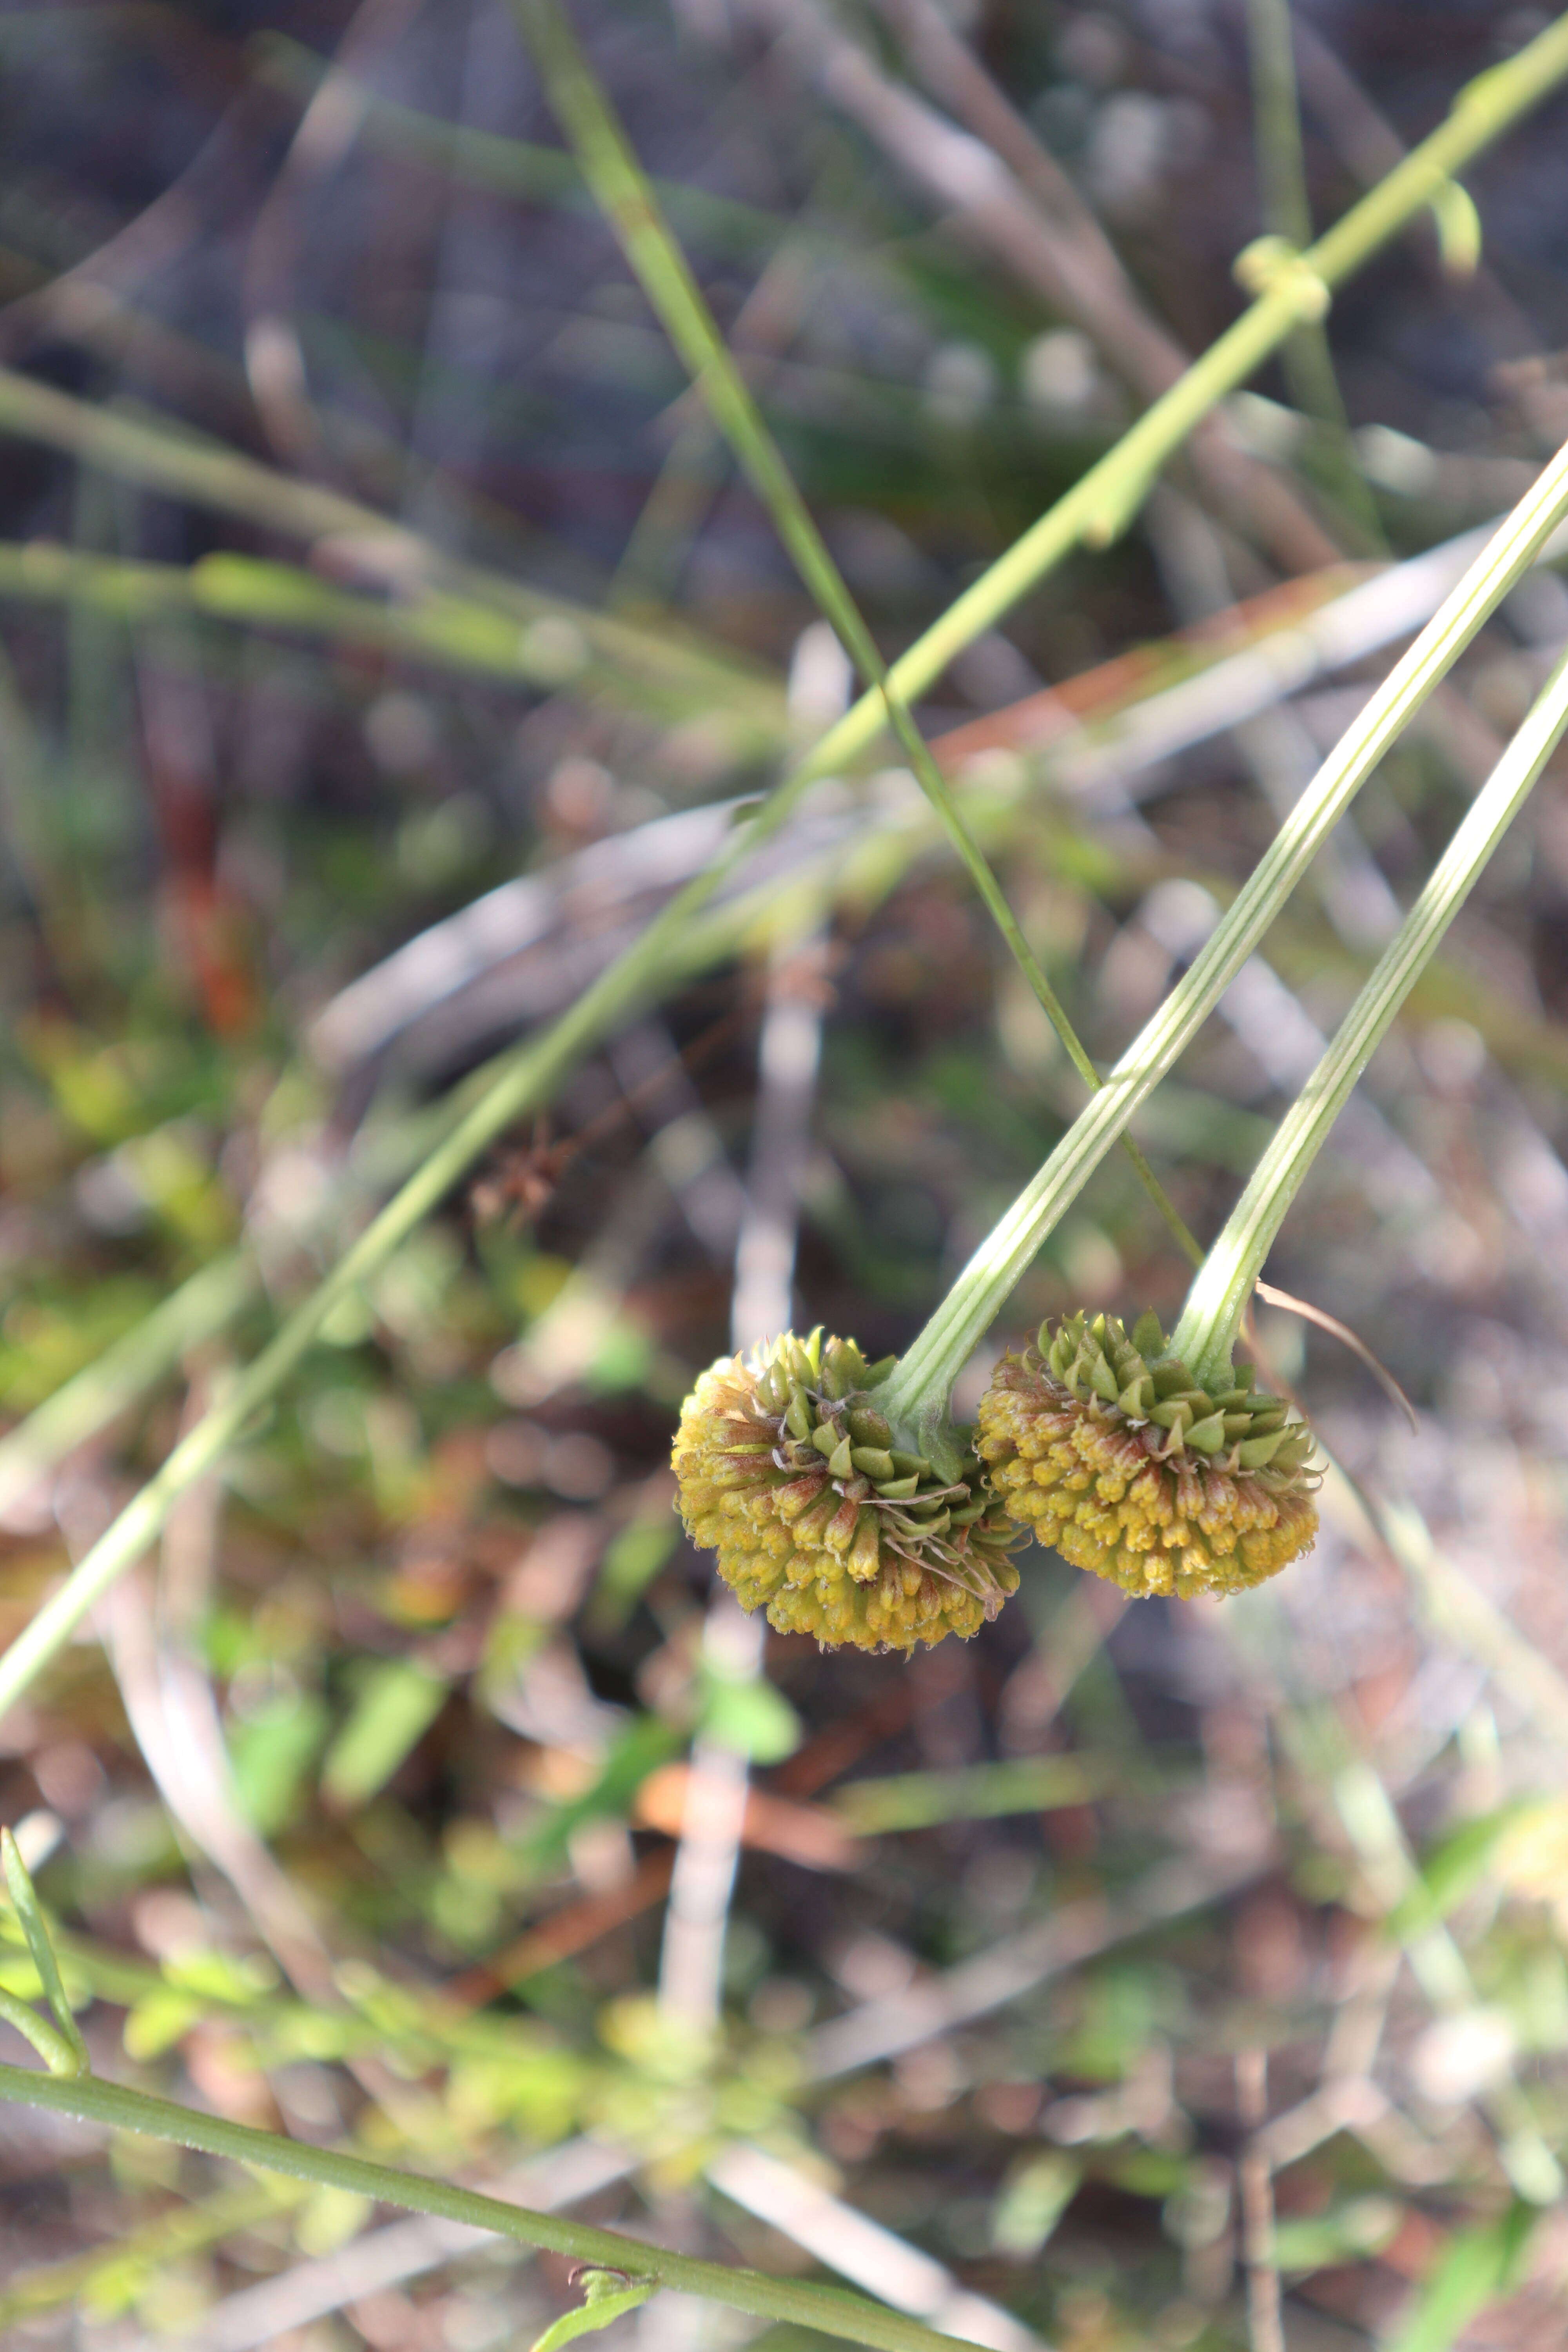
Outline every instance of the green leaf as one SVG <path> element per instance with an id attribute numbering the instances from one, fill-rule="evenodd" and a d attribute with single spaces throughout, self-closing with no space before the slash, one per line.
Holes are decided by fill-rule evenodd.
<path id="1" fill-rule="evenodd" d="M 706 1668 L 700 1728 L 708 1738 L 761 1765 L 776 1763 L 796 1751 L 803 1733 L 799 1717 L 787 1700 L 771 1683 L 760 1677 L 733 1678 Z"/>
<path id="2" fill-rule="evenodd" d="M 48 1928 L 31 1880 L 11 1830 L 0 1831 L 0 1854 L 8 1892 L 58 2028 L 61 2049 L 53 2054 L 38 2038 L 39 2021 L 34 2019 L 34 2030 L 19 2025 L 56 2074 L 80 2074 L 90 2073 L 89 2056 L 65 1990 Z M 17 2016 L 8 2008 L 11 2022 L 20 2024 Z"/>
<path id="3" fill-rule="evenodd" d="M 314 1692 L 289 1692 L 269 1700 L 253 1714 L 226 1725 L 226 1737 L 237 1795 L 246 1816 L 260 1835 L 269 1839 L 287 1826 L 293 1816 L 313 1763 L 329 1730 L 329 1715 L 324 1702 Z"/>
<path id="4" fill-rule="evenodd" d="M 1419 1879 L 1388 1917 L 1389 1933 L 1401 1938 L 1432 1927 L 1460 1903 L 1485 1875 L 1505 1834 L 1521 1822 L 1550 1810 L 1550 1800 L 1524 1798 L 1468 1820 L 1435 1843 L 1421 1859 Z"/>
<path id="5" fill-rule="evenodd" d="M 681 1530 L 673 1512 L 661 1510 L 657 1516 L 638 1517 L 619 1531 L 606 1548 L 588 1610 L 595 1630 L 615 1631 L 626 1622 L 641 1595 L 673 1552 Z"/>
<path id="6" fill-rule="evenodd" d="M 365 1804 L 396 1771 L 444 1706 L 448 1687 L 447 1681 L 411 1659 L 379 1660 L 364 1675 L 351 1715 L 332 1742 L 323 1762 L 321 1786 L 328 1803 L 347 1812 Z"/>
<path id="7" fill-rule="evenodd" d="M 1018 1759 L 946 1771 L 915 1771 L 849 1783 L 836 1794 L 832 1807 L 853 1833 L 868 1836 L 896 1831 L 916 1830 L 958 1820 L 991 1818 L 1087 1803 L 1110 1791 L 1137 1785 L 1136 1769 L 1130 1773 L 1126 1759 L 1119 1754 L 1098 1758 L 1066 1756 Z"/>
<path id="8" fill-rule="evenodd" d="M 535 2341 L 531 2352 L 560 2352 L 560 2348 L 581 2336 L 599 2331 L 647 2301 L 657 2284 L 650 2280 L 626 2280 L 621 2273 L 590 2270 L 581 2274 L 584 2303 L 557 2318 Z"/>
<path id="9" fill-rule="evenodd" d="M 1039 2254 L 1076 2193 L 1082 2173 L 1082 2165 L 1061 2150 L 1048 2150 L 1026 2159 L 1005 2179 L 992 2213 L 992 2241 L 996 2250 L 1016 2259 L 1033 2260 Z"/>
<path id="10" fill-rule="evenodd" d="M 85 2052 L 79 2059 L 76 2049 L 49 2021 L 16 1997 L 0 1989 L 0 2017 L 20 2033 L 44 2060 L 51 2074 L 72 2078 L 89 2071 L 85 2062 Z"/>
<path id="11" fill-rule="evenodd" d="M 171 1986 L 159 1986 L 142 1996 L 128 2011 L 123 2029 L 123 2044 L 127 2056 L 139 2063 L 148 2063 L 174 2046 L 204 2014 L 204 2005 L 198 1997 Z"/>
<path id="12" fill-rule="evenodd" d="M 1516 2200 L 1498 2220 L 1457 2231 L 1421 2286 L 1413 2310 L 1388 2347 L 1388 2352 L 1446 2352 L 1484 2308 L 1509 2290 L 1520 2274 L 1528 2244 L 1540 2212 L 1530 2205 Z"/>
<path id="13" fill-rule="evenodd" d="M 1389 2243 L 1400 2226 L 1403 2209 L 1391 2198 L 1369 2196 L 1350 2200 L 1321 2215 L 1280 2220 L 1276 2222 L 1273 2245 L 1275 2262 L 1281 2271 L 1304 2273 L 1369 2257 Z"/>
<path id="14" fill-rule="evenodd" d="M 594 1781 L 576 1796 L 555 1806 L 528 1839 L 523 1851 L 527 1864 L 539 1871 L 557 1862 L 576 1829 L 590 1820 L 625 1817 L 642 1781 L 670 1759 L 681 1743 L 676 1731 L 658 1717 L 645 1716 L 633 1722 L 612 1744 Z"/>

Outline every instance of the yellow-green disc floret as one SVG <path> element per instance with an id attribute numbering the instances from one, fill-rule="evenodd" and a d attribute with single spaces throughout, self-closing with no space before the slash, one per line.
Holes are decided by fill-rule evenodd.
<path id="1" fill-rule="evenodd" d="M 702 1375 L 684 1407 L 674 1453 L 680 1512 L 693 1543 L 717 1550 L 719 1573 L 748 1611 L 764 1606 L 774 1630 L 812 1634 L 823 1644 L 910 1650 L 955 1633 L 968 1639 L 998 1610 L 1019 1579 L 1006 1554 L 1023 1537 L 1002 1507 L 975 1458 L 965 1458 L 955 1479 L 943 1481 L 926 1457 L 899 1449 L 874 1395 L 891 1361 L 868 1368 L 854 1342 L 814 1333 L 805 1339 L 788 1334 L 748 1355 L 721 1360 Z"/>
<path id="2" fill-rule="evenodd" d="M 1205 1391 L 1171 1357 L 1155 1317 L 1142 1317 L 1130 1336 L 1118 1318 L 1079 1314 L 1041 1328 L 1036 1346 L 1003 1359 L 978 1409 L 977 1447 L 1011 1516 L 1073 1564 L 1115 1582 L 1133 1596 L 1227 1594 L 1261 1583 L 1310 1547 L 1318 1526 L 1311 1434 L 1281 1401 L 1257 1390 L 1245 1365 L 1225 1390 Z"/>

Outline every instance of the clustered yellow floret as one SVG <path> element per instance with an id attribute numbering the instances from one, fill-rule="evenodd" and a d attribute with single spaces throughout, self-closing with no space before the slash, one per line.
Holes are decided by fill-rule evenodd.
<path id="1" fill-rule="evenodd" d="M 873 1394 L 891 1362 L 868 1368 L 854 1342 L 814 1334 L 804 1339 L 789 1334 L 750 1356 L 722 1360 L 701 1376 L 684 1407 L 674 1453 L 679 1510 L 693 1543 L 717 1550 L 719 1573 L 748 1612 L 764 1606 L 774 1630 L 812 1634 L 823 1644 L 910 1651 L 953 1633 L 968 1639 L 996 1612 L 1019 1581 L 1006 1553 L 1024 1537 L 994 1496 L 977 1461 L 966 1460 L 957 1479 L 943 1481 L 926 1457 L 900 1449 Z"/>
<path id="2" fill-rule="evenodd" d="M 1154 1317 L 1143 1317 L 1130 1337 L 1117 1318 L 1077 1316 L 1041 1329 L 1037 1345 L 1003 1359 L 978 1409 L 977 1447 L 1011 1516 L 1076 1566 L 1110 1580 L 1133 1596 L 1230 1594 L 1260 1583 L 1310 1548 L 1318 1527 L 1310 1434 L 1280 1401 L 1254 1389 L 1245 1366 L 1238 1384 L 1206 1391 L 1171 1357 Z"/>

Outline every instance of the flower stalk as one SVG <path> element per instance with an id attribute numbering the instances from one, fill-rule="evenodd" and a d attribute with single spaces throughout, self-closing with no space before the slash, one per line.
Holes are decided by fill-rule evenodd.
<path id="1" fill-rule="evenodd" d="M 1407 722 L 1539 552 L 1568 510 L 1567 446 L 1549 465 L 1341 739 L 1187 971 L 1138 1034 L 1037 1174 L 979 1247 L 891 1375 L 879 1402 L 902 1439 L 935 1460 L 952 1441 L 945 1435 L 952 1385 L 1027 1266 L 1129 1119 L 1195 1036 L 1212 1007 L 1251 955 L 1325 840 Z"/>
<path id="2" fill-rule="evenodd" d="M 1527 716 L 1478 795 L 1407 917 L 1380 958 L 1334 1038 L 1277 1131 L 1194 1281 L 1171 1340 L 1171 1350 L 1203 1385 L 1226 1380 L 1243 1312 L 1289 1208 L 1357 1081 L 1568 729 L 1568 657 L 1558 662 Z"/>
<path id="3" fill-rule="evenodd" d="M 689 971 L 692 919 L 737 866 L 784 824 L 813 784 L 866 753 L 883 731 L 888 709 L 879 690 L 864 696 L 779 783 L 720 857 L 686 887 L 556 1023 L 505 1057 L 480 1095 L 215 1407 L 191 1431 L 0 1658 L 0 1718 L 46 1668 L 100 1599 L 156 1538 L 177 1499 L 221 1462 L 291 1376 L 337 1304 L 379 1270 L 468 1171 L 518 1118 L 541 1107 L 567 1071 L 640 1002 Z M 1207 352 L 890 667 L 894 692 L 910 701 L 1079 545 L 1103 542 L 1130 520 L 1159 471 L 1212 406 L 1246 381 L 1324 297 L 1453 184 L 1453 176 L 1568 77 L 1568 13 L 1508 60 L 1460 90 L 1445 122 L 1301 257 L 1300 268 L 1281 272 Z M 1222 992 L 1374 760 L 1373 753 L 1303 848 L 1293 818 L 1243 897 L 1252 930 L 1231 958 L 1237 929 L 1223 925 L 1171 1002 L 1170 1018 L 1142 1032 L 1136 1068 L 1124 1060 L 967 1274 L 952 1314 L 942 1308 L 898 1373 L 901 1405 L 918 1409 L 940 1454 L 951 1381 L 1041 1241 Z M 303 511 L 287 478 L 141 420 L 123 419 L 0 368 L 0 427 L 74 453 L 89 464 L 218 510 L 253 514 L 311 538 L 332 526 L 319 502 Z M 1538 551 L 1561 509 L 1534 535 L 1520 520 L 1548 484 L 1563 488 L 1555 467 L 1509 523 L 1510 565 L 1471 619 L 1445 607 L 1456 639 L 1420 678 L 1401 665 L 1412 709 Z"/>

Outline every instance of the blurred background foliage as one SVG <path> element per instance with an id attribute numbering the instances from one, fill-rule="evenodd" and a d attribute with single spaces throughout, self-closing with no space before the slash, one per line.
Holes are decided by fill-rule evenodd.
<path id="1" fill-rule="evenodd" d="M 0 1806 L 39 1878 L 98 2067 L 245 2120 L 350 2144 L 776 2273 L 822 2271 L 994 2347 L 1542 2346 L 1562 2336 L 1568 2273 L 1558 2162 L 1568 2141 L 1568 800 L 1550 774 L 1378 1059 L 1287 1226 L 1274 1277 L 1360 1331 L 1414 1400 L 1414 1432 L 1331 1339 L 1265 1309 L 1259 1336 L 1344 1465 L 1314 1558 L 1246 1603 L 1131 1607 L 1037 1552 L 997 1622 L 909 1664 L 771 1639 L 760 1678 L 670 1512 L 669 1433 L 690 1378 L 727 1344 L 738 1244 L 784 1192 L 796 1317 L 895 1350 L 1074 1113 L 1080 1084 L 893 769 L 813 810 L 693 936 L 691 977 L 592 1060 L 332 1326 L 267 1419 L 0 1730 Z M 500 0 L 113 0 L 0 12 L 0 1409 L 30 1437 L 0 1445 L 0 1632 L 7 1639 L 417 1155 L 439 1105 L 490 1052 L 569 1001 L 755 789 L 842 701 L 841 665 L 592 211 Z M 575 17 L 837 557 L 890 657 L 1014 540 L 1239 308 L 1230 262 L 1271 217 L 1267 2 L 596 1 Z M 1233 495 L 1194 455 L 1112 548 L 1073 557 L 921 709 L 1074 1024 L 1109 1062 L 1193 952 L 1386 658 L 1387 618 L 1258 707 L 1226 667 L 1510 504 L 1568 427 L 1568 164 L 1561 100 L 1518 127 L 1470 175 L 1485 237 L 1468 275 L 1424 224 L 1342 290 L 1329 325 L 1226 406 Z M 0 2322 L 18 2346 L 468 2352 L 522 2339 L 573 2300 L 563 2264 L 13 2109 L 0 2133 Z M 1568 594 L 1550 566 L 1521 586 L 1381 775 L 1139 1129 L 1186 1218 L 1206 1238 L 1568 632 Z M 1310 212 L 1329 222 L 1544 16 L 1468 1 L 1302 0 L 1293 41 Z M 1115 1157 L 1031 1271 L 1001 1339 L 1079 1304 L 1171 1315 L 1186 1269 Z M 736 2317 L 664 2294 L 616 2326 L 645 2352 L 739 2343 Z M 37 1989 L 1 1916 L 0 1984 Z"/>

